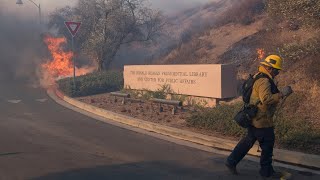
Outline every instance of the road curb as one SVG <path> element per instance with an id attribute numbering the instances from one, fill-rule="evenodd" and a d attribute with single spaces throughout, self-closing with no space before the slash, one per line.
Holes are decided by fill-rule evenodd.
<path id="1" fill-rule="evenodd" d="M 48 94 L 55 96 L 72 105 L 81 109 L 105 118 L 124 124 L 168 136 L 182 140 L 188 141 L 202 145 L 223 150 L 232 151 L 237 143 L 236 141 L 228 140 L 220 138 L 205 135 L 175 128 L 141 120 L 136 118 L 134 118 L 119 114 L 100 108 L 81 102 L 77 100 L 64 95 L 63 93 L 56 89 L 49 89 Z M 302 153 L 298 152 L 279 149 L 274 149 L 274 160 L 285 163 L 309 168 L 319 170 L 320 168 L 320 156 L 316 155 Z M 248 154 L 255 156 L 260 156 L 260 153 L 255 150 L 259 147 L 256 145 L 251 149 Z"/>

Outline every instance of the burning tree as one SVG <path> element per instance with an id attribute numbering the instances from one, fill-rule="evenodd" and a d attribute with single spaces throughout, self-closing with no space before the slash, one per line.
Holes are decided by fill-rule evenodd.
<path id="1" fill-rule="evenodd" d="M 58 27 L 60 33 L 66 33 L 64 25 L 60 23 L 62 19 L 66 20 L 71 19 L 66 15 L 70 15 L 70 10 L 72 10 L 71 17 L 74 20 L 82 21 L 81 31 L 79 33 L 79 39 L 78 43 L 80 44 L 83 51 L 98 63 L 98 70 L 108 69 L 113 61 L 115 56 L 122 45 L 134 42 L 146 42 L 154 40 L 160 33 L 165 23 L 160 12 L 152 10 L 145 5 L 144 0 L 80 0 L 74 9 L 66 8 L 56 11 L 51 17 L 50 25 Z"/>

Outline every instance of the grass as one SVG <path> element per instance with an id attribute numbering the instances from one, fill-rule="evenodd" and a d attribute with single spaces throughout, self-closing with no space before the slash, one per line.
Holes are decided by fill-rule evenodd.
<path id="1" fill-rule="evenodd" d="M 287 118 L 284 114 L 280 114 L 278 119 L 275 124 L 275 130 L 277 142 L 277 146 L 288 149 L 293 149 L 301 151 L 306 152 L 317 154 L 320 154 L 320 130 L 318 129 L 313 128 L 312 124 L 308 121 L 306 121 L 302 118 L 297 117 L 295 118 Z"/>
<path id="2" fill-rule="evenodd" d="M 281 53 L 285 58 L 296 61 L 301 59 L 307 56 L 310 56 L 319 54 L 320 50 L 320 36 L 319 36 L 311 39 L 309 39 L 302 43 L 300 42 L 292 42 L 284 44 L 282 48 L 280 49 Z"/>
<path id="3" fill-rule="evenodd" d="M 192 113 L 192 115 L 186 120 L 188 124 L 188 125 L 193 126 L 199 128 L 203 128 L 209 130 L 216 131 L 223 134 L 227 135 L 236 136 L 240 136 L 245 134 L 245 130 L 236 124 L 233 120 L 234 116 L 241 107 L 243 103 L 238 103 L 234 105 L 225 105 L 217 106 L 216 108 L 208 109 L 203 109 L 199 111 Z"/>
<path id="4" fill-rule="evenodd" d="M 290 118 L 284 113 L 280 113 L 275 123 L 276 145 L 277 147 L 286 149 L 302 151 L 307 153 L 320 154 L 320 130 L 313 127 L 310 122 L 306 121 L 302 118 Z M 193 113 L 187 120 L 188 125 L 193 126 L 197 128 L 201 128 L 215 132 L 218 132 L 224 135 L 232 136 L 237 137 L 242 136 L 246 134 L 246 130 L 237 125 L 233 119 L 235 115 L 241 107 L 243 103 L 237 103 L 232 105 L 222 105 L 215 108 L 209 109 L 204 109 L 200 111 Z"/>
<path id="5" fill-rule="evenodd" d="M 168 95 L 174 93 L 169 84 L 163 84 L 165 85 L 161 85 L 157 90 L 153 91 L 147 90 L 149 89 L 139 90 L 134 90 L 129 87 L 127 87 L 121 91 L 129 93 L 135 98 L 139 98 L 144 100 L 148 100 L 153 98 L 162 99 L 167 99 Z M 175 95 L 174 97 L 176 97 Z"/>

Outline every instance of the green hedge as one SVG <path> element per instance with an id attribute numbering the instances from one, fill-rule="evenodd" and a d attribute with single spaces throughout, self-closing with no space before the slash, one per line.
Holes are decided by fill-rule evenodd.
<path id="1" fill-rule="evenodd" d="M 275 127 L 276 143 L 278 147 L 301 151 L 309 153 L 320 154 L 320 130 L 313 128 L 311 123 L 301 118 L 289 119 L 285 114 L 281 113 L 278 117 L 275 123 Z M 187 119 L 187 123 L 191 126 L 199 128 L 203 128 L 209 130 L 222 133 L 222 134 L 237 137 L 245 135 L 246 130 L 237 125 L 233 119 L 235 115 L 241 107 L 243 103 L 238 103 L 233 105 L 222 105 L 215 108 L 202 110 L 194 113 Z"/>
<path id="2" fill-rule="evenodd" d="M 82 76 L 76 77 L 76 89 L 74 89 L 74 87 L 73 78 L 68 78 L 62 79 L 57 82 L 60 90 L 70 97 L 88 96 L 97 94 L 121 90 L 123 87 L 123 76 L 122 72 L 111 71 L 106 71 L 108 72 L 97 72 L 90 74 Z"/>

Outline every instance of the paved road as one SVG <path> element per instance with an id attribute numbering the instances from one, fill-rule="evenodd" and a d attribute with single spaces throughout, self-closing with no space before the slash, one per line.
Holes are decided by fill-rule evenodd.
<path id="1" fill-rule="evenodd" d="M 22 81 L 9 81 L 0 78 L 1 82 L 0 95 L 0 179 L 101 179 L 226 179 L 255 179 L 259 178 L 257 171 L 258 163 L 247 161 L 242 162 L 239 168 L 242 174 L 237 177 L 230 175 L 223 165 L 225 156 L 206 152 L 173 143 L 110 125 L 69 110 L 57 104 L 47 96 L 46 92 L 40 88 L 35 88 Z M 319 179 L 319 175 L 305 176 L 297 172 L 293 174 L 300 179 Z"/>

